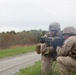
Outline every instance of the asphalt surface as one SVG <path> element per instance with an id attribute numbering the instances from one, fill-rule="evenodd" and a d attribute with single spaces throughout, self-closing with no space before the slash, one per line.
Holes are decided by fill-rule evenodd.
<path id="1" fill-rule="evenodd" d="M 34 64 L 35 62 L 40 60 L 40 55 L 39 55 L 35 52 L 31 52 L 29 53 L 24 54 L 17 56 L 13 57 L 0 60 L 0 75 L 15 75 L 20 69 L 28 67 Z"/>

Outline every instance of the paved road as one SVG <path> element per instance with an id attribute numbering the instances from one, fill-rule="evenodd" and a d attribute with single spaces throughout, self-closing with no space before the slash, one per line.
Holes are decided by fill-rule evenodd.
<path id="1" fill-rule="evenodd" d="M 2 60 L 0 60 L 0 75 L 15 75 L 15 72 L 16 74 L 19 70 L 19 69 L 27 67 L 33 65 L 36 61 L 40 60 L 40 55 L 36 54 L 36 52 L 32 52 L 28 53 L 15 57 Z"/>

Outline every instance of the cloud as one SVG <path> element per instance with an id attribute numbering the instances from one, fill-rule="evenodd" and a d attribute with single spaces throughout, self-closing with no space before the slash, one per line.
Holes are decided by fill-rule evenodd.
<path id="1" fill-rule="evenodd" d="M 6 31 L 4 30 L 10 30 L 15 29 L 16 31 L 20 30 L 20 31 L 24 29 L 41 29 L 39 28 L 44 29 L 48 29 L 49 24 L 52 22 L 56 21 L 60 23 L 62 28 L 64 28 L 66 26 L 72 25 L 76 27 L 76 21 L 75 23 L 76 15 L 76 3 L 75 5 L 76 1 L 74 0 L 4 0 L 0 1 L 0 27 L 2 27 L 6 26 L 6 28 L 2 30 Z"/>

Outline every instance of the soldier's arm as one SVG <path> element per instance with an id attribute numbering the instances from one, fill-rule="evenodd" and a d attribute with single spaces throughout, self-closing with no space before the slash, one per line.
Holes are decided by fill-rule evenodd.
<path id="1" fill-rule="evenodd" d="M 73 45 L 73 42 L 75 42 L 71 39 L 67 39 L 63 45 L 62 48 L 58 47 L 57 46 L 57 50 L 55 51 L 57 51 L 57 55 L 62 56 L 67 56 L 69 52 L 70 52 Z"/>
<path id="2" fill-rule="evenodd" d="M 36 50 L 34 50 L 38 53 L 36 54 L 40 54 L 40 52 L 41 44 L 39 44 L 36 46 Z"/>
<path id="3" fill-rule="evenodd" d="M 45 43 L 41 45 L 40 52 L 43 54 L 48 54 L 54 50 L 54 47 L 53 46 L 47 47 L 47 44 Z"/>
<path id="4" fill-rule="evenodd" d="M 47 46 L 46 43 L 39 43 L 38 45 L 37 43 L 36 50 L 37 54 L 44 53 L 46 46 Z M 49 35 L 49 33 L 48 33 L 44 35 L 44 37 L 48 37 Z"/>

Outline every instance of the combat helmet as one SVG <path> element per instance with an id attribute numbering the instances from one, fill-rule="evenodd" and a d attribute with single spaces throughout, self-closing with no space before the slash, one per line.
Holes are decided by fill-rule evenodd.
<path id="1" fill-rule="evenodd" d="M 52 30 L 59 31 L 60 31 L 61 27 L 60 29 L 60 24 L 58 22 L 54 22 L 50 24 L 49 27 L 49 31 L 54 31 Z"/>
<path id="2" fill-rule="evenodd" d="M 76 34 L 76 29 L 72 26 L 67 26 L 69 27 L 65 27 L 63 30 L 63 34 L 67 34 L 74 35 Z"/>

